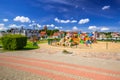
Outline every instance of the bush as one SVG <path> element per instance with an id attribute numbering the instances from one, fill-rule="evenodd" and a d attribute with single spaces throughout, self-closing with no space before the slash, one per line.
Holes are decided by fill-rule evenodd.
<path id="1" fill-rule="evenodd" d="M 8 35 L 4 35 L 1 39 L 2 43 L 4 49 L 9 50 L 16 50 L 24 48 L 25 45 L 26 47 L 27 41 L 27 37 L 17 34 L 11 35 L 13 34 L 6 34 Z"/>

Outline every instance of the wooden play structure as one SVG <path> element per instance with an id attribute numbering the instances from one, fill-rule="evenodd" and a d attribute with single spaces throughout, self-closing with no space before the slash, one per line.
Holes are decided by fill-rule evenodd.
<path id="1" fill-rule="evenodd" d="M 78 33 L 74 33 L 70 36 L 66 36 L 60 40 L 60 41 L 56 43 L 56 45 L 63 46 L 70 46 L 68 47 L 76 46 L 80 44 L 85 44 L 87 46 L 90 44 L 94 43 L 95 39 L 96 40 L 93 36 L 95 36 L 93 34 L 89 34 L 85 33 L 87 34 L 83 33 L 79 34 Z"/>
<path id="2" fill-rule="evenodd" d="M 63 38 L 59 40 L 61 41 L 55 42 L 55 45 L 60 46 L 66 46 L 70 47 L 79 45 L 80 44 L 84 44 L 89 47 L 89 43 L 91 46 L 91 44 L 96 42 L 96 37 L 95 39 L 94 34 L 90 33 L 89 34 L 87 33 L 80 33 L 82 34 L 74 33 L 70 34 L 69 32 L 69 36 L 67 35 Z"/>

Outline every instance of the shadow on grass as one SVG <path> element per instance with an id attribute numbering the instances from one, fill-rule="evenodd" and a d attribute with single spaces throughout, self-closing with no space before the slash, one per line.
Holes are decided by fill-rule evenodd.
<path id="1" fill-rule="evenodd" d="M 34 48 L 36 47 L 32 48 L 26 48 L 26 47 L 22 49 L 19 50 L 32 50 L 39 49 L 39 47 Z"/>
<path id="2" fill-rule="evenodd" d="M 0 45 L 0 48 L 2 48 L 2 45 Z"/>
<path id="3" fill-rule="evenodd" d="M 0 53 L 7 52 L 11 51 L 9 52 L 13 51 L 17 51 L 28 50 L 33 50 L 41 48 L 38 46 L 26 46 L 22 49 L 14 50 L 6 50 L 1 47 L 3 46 L 0 46 Z"/>
<path id="4" fill-rule="evenodd" d="M 2 46 L 0 44 L 0 53 L 3 53 L 8 51 L 9 50 L 4 50 Z"/>
<path id="5" fill-rule="evenodd" d="M 27 45 L 22 49 L 20 50 L 31 50 L 38 49 L 40 47 L 36 44 L 34 47 L 33 43 L 27 43 Z"/>

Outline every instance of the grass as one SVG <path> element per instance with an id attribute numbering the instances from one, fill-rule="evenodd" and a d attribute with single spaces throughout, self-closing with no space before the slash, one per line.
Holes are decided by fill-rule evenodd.
<path id="1" fill-rule="evenodd" d="M 40 40 L 39 39 L 38 44 L 47 43 L 49 41 L 45 40 Z"/>
<path id="2" fill-rule="evenodd" d="M 41 48 L 39 46 L 35 46 L 34 47 L 33 42 L 29 41 L 27 41 L 27 45 L 25 46 L 23 50 L 31 50 Z M 37 41 L 37 44 L 40 44 L 47 43 L 47 40 L 40 40 L 42 41 Z"/>
<path id="3" fill-rule="evenodd" d="M 0 38 L 0 47 L 2 45 L 1 36 Z"/>
<path id="4" fill-rule="evenodd" d="M 27 45 L 21 50 L 29 50 L 38 49 L 39 47 L 40 46 L 35 46 L 34 47 L 33 42 L 27 41 Z"/>

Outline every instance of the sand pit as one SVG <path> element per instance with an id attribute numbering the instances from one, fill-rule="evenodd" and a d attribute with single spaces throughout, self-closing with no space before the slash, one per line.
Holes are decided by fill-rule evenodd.
<path id="1" fill-rule="evenodd" d="M 46 44 L 48 43 L 44 44 L 40 44 L 39 46 L 41 47 L 40 50 L 36 50 L 39 52 L 41 49 L 44 53 L 44 51 L 50 54 L 53 54 L 62 53 L 63 50 L 66 50 L 70 52 L 73 52 L 72 56 L 73 54 L 73 56 L 77 55 L 83 57 L 93 57 L 107 59 L 111 59 L 120 60 L 120 43 L 119 42 L 117 43 L 108 42 L 108 47 L 106 46 L 106 42 L 98 42 L 93 44 L 92 43 L 91 47 L 88 47 L 84 44 L 79 44 L 77 47 L 77 49 L 74 45 L 71 49 L 71 47 L 58 46 L 52 45 L 53 46 Z"/>

